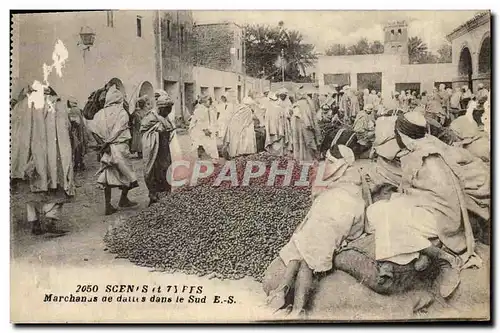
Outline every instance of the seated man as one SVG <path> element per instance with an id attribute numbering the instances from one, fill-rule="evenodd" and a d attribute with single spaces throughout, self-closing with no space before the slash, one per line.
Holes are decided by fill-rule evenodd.
<path id="1" fill-rule="evenodd" d="M 375 136 L 375 123 L 374 118 L 372 114 L 373 110 L 373 105 L 368 104 L 364 106 L 364 110 L 358 113 L 354 122 L 353 129 L 358 139 L 358 144 L 366 148 L 364 150 L 369 150 L 373 143 Z"/>
<path id="2" fill-rule="evenodd" d="M 482 125 L 481 118 L 484 108 L 476 107 L 476 102 L 470 102 L 467 110 L 466 115 L 461 116 L 454 120 L 450 125 L 450 129 L 454 135 L 453 145 L 466 149 L 475 156 L 481 158 L 484 162 L 489 163 L 490 159 L 490 146 L 488 134 L 479 126 Z"/>
<path id="3" fill-rule="evenodd" d="M 434 137 L 426 135 L 427 123 L 421 113 L 411 112 L 397 118 L 396 124 L 396 138 L 399 146 L 407 151 L 406 155 L 401 157 L 402 180 L 399 193 L 392 196 L 390 200 L 378 202 L 368 207 L 367 216 L 369 223 L 375 230 L 376 258 L 379 262 L 389 262 L 401 265 L 405 265 L 419 258 L 422 253 L 440 265 L 440 295 L 445 298 L 450 296 L 460 283 L 460 267 L 474 255 L 474 241 L 465 200 L 465 194 L 461 187 L 454 163 L 447 155 L 445 145 Z M 435 246 L 431 240 L 438 240 L 443 246 Z M 463 258 L 458 257 L 463 254 Z"/>
<path id="4" fill-rule="evenodd" d="M 292 315 L 304 316 L 306 302 L 312 287 L 313 274 L 331 270 L 333 258 L 336 252 L 345 240 L 353 240 L 361 236 L 364 230 L 364 219 L 365 203 L 360 170 L 353 165 L 354 157 L 352 150 L 343 145 L 335 145 L 328 151 L 325 165 L 324 182 L 328 183 L 323 187 L 313 189 L 313 204 L 307 216 L 292 236 L 289 242 L 281 250 L 279 255 L 286 266 L 286 270 L 280 283 L 270 294 L 267 300 L 268 305 L 277 310 L 283 307 L 288 293 L 295 288 Z"/>

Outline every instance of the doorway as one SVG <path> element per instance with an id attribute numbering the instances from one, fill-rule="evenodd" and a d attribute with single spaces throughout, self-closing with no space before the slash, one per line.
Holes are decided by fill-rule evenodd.
<path id="1" fill-rule="evenodd" d="M 374 90 L 377 92 L 381 92 L 382 80 L 382 73 L 380 72 L 376 72 L 374 73 L 358 73 L 357 76 L 357 90 L 360 91 L 367 89 L 370 91 Z"/>
<path id="2" fill-rule="evenodd" d="M 194 87 L 194 83 L 185 83 L 184 86 L 184 90 L 185 102 L 186 108 L 190 114 L 192 114 L 194 110 L 195 92 Z"/>
<path id="3" fill-rule="evenodd" d="M 472 90 L 472 76 L 473 72 L 472 63 L 472 59 L 470 51 L 466 46 L 465 48 L 463 48 L 460 55 L 459 66 L 458 71 L 459 69 L 459 75 L 466 78 L 467 83 L 468 87 Z"/>
<path id="4" fill-rule="evenodd" d="M 177 81 L 169 81 L 165 80 L 164 83 L 164 89 L 171 97 L 174 102 L 174 110 L 175 116 L 178 116 L 180 113 L 181 108 L 180 110 L 181 104 L 180 106 L 179 90 Z"/>

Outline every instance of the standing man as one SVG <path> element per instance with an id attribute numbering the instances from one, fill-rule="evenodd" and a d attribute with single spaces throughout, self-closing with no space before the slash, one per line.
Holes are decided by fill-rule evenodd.
<path id="1" fill-rule="evenodd" d="M 66 231 L 57 228 L 56 224 L 60 221 L 60 215 L 63 204 L 73 198 L 75 194 L 73 163 L 69 120 L 67 106 L 57 95 L 51 87 L 45 87 L 40 84 L 38 86 L 25 88 L 18 97 L 12 111 L 11 131 L 12 135 L 11 146 L 11 178 L 14 182 L 15 188 L 23 193 L 23 199 L 26 203 L 27 213 L 27 219 L 32 225 L 32 234 L 39 235 L 47 232 L 60 234 Z M 37 105 L 36 101 L 42 101 L 41 105 Z"/>
<path id="2" fill-rule="evenodd" d="M 255 104 L 251 97 L 248 96 L 243 99 L 242 104 L 238 105 L 229 120 L 226 129 L 223 142 L 224 146 L 223 150 L 227 151 L 227 153 L 231 158 L 240 156 L 253 154 L 257 152 L 257 145 L 254 124 L 254 116 L 252 108 Z"/>
<path id="3" fill-rule="evenodd" d="M 221 101 L 217 107 L 217 116 L 216 114 L 217 122 L 217 138 L 218 140 L 222 140 L 226 126 L 227 126 L 227 122 L 233 111 L 234 107 L 233 103 L 228 103 L 227 99 L 228 98 L 224 95 L 221 96 Z"/>
<path id="4" fill-rule="evenodd" d="M 136 103 L 135 109 L 131 116 L 132 120 L 132 130 L 131 135 L 132 133 L 131 153 L 137 153 L 138 158 L 142 158 L 141 128 L 141 122 L 142 120 L 148 112 L 147 106 L 148 102 L 146 96 L 142 96 Z"/>
<path id="5" fill-rule="evenodd" d="M 268 96 L 269 100 L 267 106 L 265 118 L 266 136 L 265 147 L 268 152 L 273 155 L 279 156 L 283 156 L 286 154 L 285 137 L 285 127 L 286 115 L 283 108 L 278 105 L 278 99 L 275 93 L 271 92 Z"/>
<path id="6" fill-rule="evenodd" d="M 350 89 L 351 88 L 347 85 L 345 86 L 344 86 L 341 92 L 339 107 L 340 112 L 344 115 L 346 121 L 349 122 L 352 120 L 350 119 L 351 113 L 351 100 L 349 95 Z"/>
<path id="7" fill-rule="evenodd" d="M 144 154 L 144 177 L 149 194 L 149 206 L 159 201 L 158 194 L 164 192 L 169 193 L 171 189 L 171 185 L 167 178 L 167 172 L 172 162 L 170 150 L 170 144 L 171 134 L 174 130 L 174 126 L 171 122 L 168 117 L 171 112 L 174 103 L 168 95 L 161 95 L 156 102 L 156 107 L 147 114 L 142 121 L 140 131 L 142 135 L 142 150 Z"/>
<path id="8" fill-rule="evenodd" d="M 80 109 L 79 110 L 77 101 L 74 97 L 70 97 L 67 102 L 68 110 L 68 114 L 70 122 L 70 135 L 71 143 L 73 154 L 73 167 L 75 171 L 82 171 L 85 169 L 84 158 L 87 148 L 87 132 L 83 116 Z"/>
<path id="9" fill-rule="evenodd" d="M 110 215 L 118 211 L 111 203 L 111 196 L 113 187 L 121 189 L 121 196 L 119 202 L 119 207 L 132 207 L 138 204 L 129 200 L 128 195 L 129 190 L 138 187 L 138 181 L 131 162 L 131 156 L 129 146 L 131 135 L 129 127 L 129 116 L 123 105 L 124 97 L 122 93 L 114 87 L 111 87 L 106 94 L 106 100 L 104 108 L 97 113 L 89 124 L 93 132 L 99 139 L 103 143 L 100 148 L 100 152 L 101 156 L 100 160 L 101 166 L 96 174 L 98 177 L 97 183 L 104 188 L 105 202 L 105 215 Z"/>
<path id="10" fill-rule="evenodd" d="M 312 161 L 319 157 L 318 151 L 318 147 L 320 144 L 320 138 L 318 137 L 319 129 L 317 125 L 315 116 L 310 107 L 305 95 L 299 91 L 296 95 L 297 100 L 293 107 L 293 112 L 291 120 L 293 155 L 297 161 Z"/>
<path id="11" fill-rule="evenodd" d="M 489 91 L 485 88 L 483 83 L 479 83 L 478 86 L 478 90 L 476 96 L 477 94 L 477 100 L 479 101 L 482 99 L 486 100 L 488 97 Z"/>
<path id="12" fill-rule="evenodd" d="M 199 103 L 196 106 L 190 122 L 189 132 L 192 140 L 192 149 L 196 151 L 198 158 L 206 158 L 217 159 L 219 156 L 217 148 L 216 133 L 216 116 L 211 111 L 211 105 L 209 96 L 201 96 Z"/>

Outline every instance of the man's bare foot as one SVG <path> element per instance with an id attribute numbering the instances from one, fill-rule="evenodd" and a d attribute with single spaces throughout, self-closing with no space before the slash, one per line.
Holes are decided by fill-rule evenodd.
<path id="1" fill-rule="evenodd" d="M 286 286 L 281 286 L 274 290 L 270 292 L 270 293 L 266 300 L 266 304 L 274 310 L 276 311 L 280 309 L 284 306 L 286 302 L 285 299 L 288 292 L 288 286 L 284 285 Z"/>

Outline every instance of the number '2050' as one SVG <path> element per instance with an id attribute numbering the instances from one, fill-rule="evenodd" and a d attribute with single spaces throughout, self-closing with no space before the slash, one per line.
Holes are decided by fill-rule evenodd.
<path id="1" fill-rule="evenodd" d="M 76 293 L 77 292 L 97 292 L 99 288 L 98 287 L 97 285 L 77 285 Z"/>

